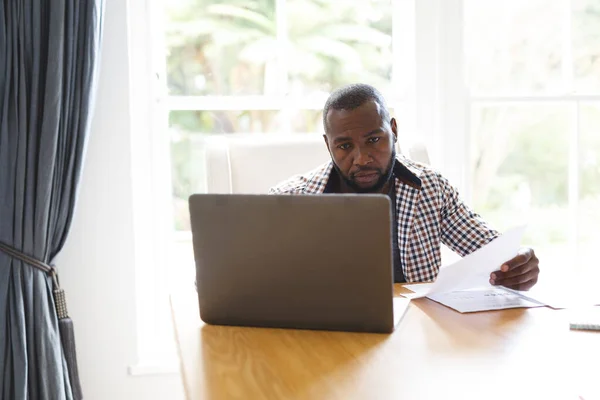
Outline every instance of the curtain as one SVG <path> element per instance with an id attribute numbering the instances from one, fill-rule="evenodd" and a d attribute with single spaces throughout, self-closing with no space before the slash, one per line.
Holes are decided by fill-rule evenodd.
<path id="1" fill-rule="evenodd" d="M 72 325 L 62 302 L 58 281 L 49 267 L 65 243 L 74 211 L 90 122 L 99 55 L 104 0 L 0 0 L 0 399 L 81 399 L 82 395 L 78 376 Z"/>

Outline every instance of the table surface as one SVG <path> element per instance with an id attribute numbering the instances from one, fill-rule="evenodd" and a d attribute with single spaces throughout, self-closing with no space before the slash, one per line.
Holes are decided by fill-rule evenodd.
<path id="1" fill-rule="evenodd" d="M 196 293 L 171 296 L 171 306 L 185 392 L 188 399 L 435 399 L 449 398 L 472 399 L 600 399 L 600 333 L 569 330 L 569 311 L 545 308 L 517 309 L 461 314 L 428 299 L 413 300 L 393 335 L 216 326 L 204 324 L 199 317 Z M 394 289 L 396 297 L 405 289 L 397 284 Z"/>

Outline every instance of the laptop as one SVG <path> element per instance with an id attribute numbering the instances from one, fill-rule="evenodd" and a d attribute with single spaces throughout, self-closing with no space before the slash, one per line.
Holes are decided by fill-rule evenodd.
<path id="1" fill-rule="evenodd" d="M 320 195 L 310 196 L 195 194 L 189 199 L 200 316 L 206 324 L 358 332 L 391 333 L 405 311 L 409 300 L 393 297 L 393 280 L 391 234 L 391 206 L 389 198 L 383 195 Z"/>

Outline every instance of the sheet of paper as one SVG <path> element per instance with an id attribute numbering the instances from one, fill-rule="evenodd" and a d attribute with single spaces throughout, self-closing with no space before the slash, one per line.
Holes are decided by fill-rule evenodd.
<path id="1" fill-rule="evenodd" d="M 396 327 L 404 316 L 407 310 L 411 300 L 405 298 L 399 297 L 394 297 L 393 300 L 394 325 Z"/>
<path id="2" fill-rule="evenodd" d="M 512 308 L 523 308 L 540 307 L 544 304 L 530 301 L 514 293 L 498 288 L 491 287 L 481 289 L 465 290 L 442 293 L 431 294 L 427 297 L 459 312 L 465 313 L 492 310 L 496 310 Z"/>
<path id="3" fill-rule="evenodd" d="M 402 295 L 411 299 L 428 296 L 432 294 L 458 291 L 463 289 L 467 289 L 486 286 L 490 288 L 489 279 L 491 273 L 499 269 L 502 264 L 517 255 L 525 228 L 525 225 L 512 229 L 506 232 L 496 239 L 474 252 L 466 256 L 454 263 L 441 268 L 435 282 L 431 284 L 428 288 L 419 288 L 416 294 Z"/>
<path id="4" fill-rule="evenodd" d="M 423 297 L 428 293 L 429 293 L 433 283 L 422 283 L 420 284 L 411 284 L 403 285 L 403 287 L 413 292 L 413 293 L 400 294 L 403 296 L 407 298 L 414 298 Z"/>

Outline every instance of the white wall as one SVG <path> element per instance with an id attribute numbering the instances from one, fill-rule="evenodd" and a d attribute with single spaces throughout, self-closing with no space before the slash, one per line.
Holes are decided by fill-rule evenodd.
<path id="1" fill-rule="evenodd" d="M 82 181 L 79 201 L 69 239 L 57 262 L 62 284 L 65 288 L 70 312 L 75 324 L 79 366 L 85 398 L 90 400 L 151 399 L 181 399 L 183 395 L 179 375 L 132 376 L 128 375 L 128 367 L 137 363 L 135 284 L 132 186 L 130 108 L 127 15 L 127 0 L 106 0 L 106 8 L 101 70 L 94 117 Z"/>

